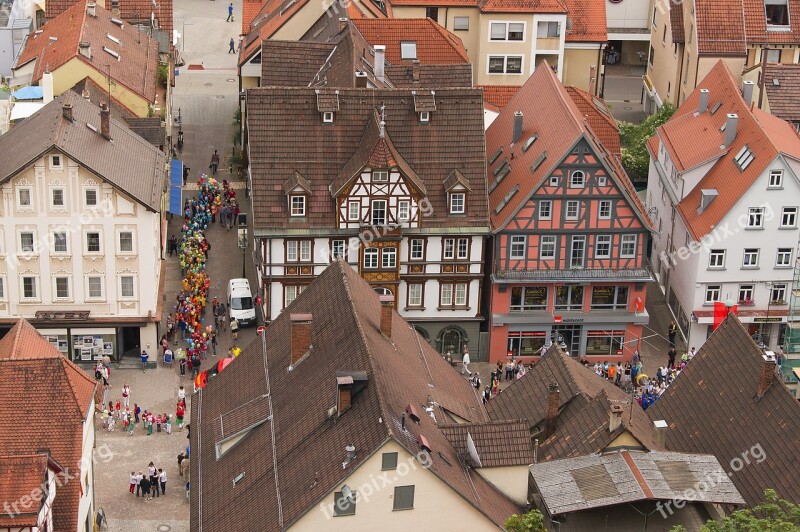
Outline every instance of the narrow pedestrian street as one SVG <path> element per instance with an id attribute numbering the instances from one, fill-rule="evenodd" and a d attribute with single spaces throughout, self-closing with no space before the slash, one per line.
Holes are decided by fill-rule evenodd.
<path id="1" fill-rule="evenodd" d="M 187 34 L 183 46 L 184 66 L 180 67 L 173 91 L 174 117 L 180 112 L 184 134 L 184 149 L 177 155 L 190 169 L 188 182 L 183 191 L 183 199 L 197 195 L 197 180 L 202 173 L 208 174 L 211 154 L 218 149 L 221 163 L 215 178 L 228 180 L 234 189 L 242 212 L 250 213 L 250 205 L 243 182 L 229 172 L 228 159 L 233 148 L 234 114 L 238 104 L 237 54 L 227 54 L 229 38 L 236 38 L 240 30 L 241 2 L 234 2 L 234 22 L 226 22 L 228 3 L 209 0 L 186 0 L 175 4 L 175 29 Z M 189 504 L 184 488 L 185 480 L 179 476 L 177 454 L 189 445 L 188 431 L 156 432 L 148 436 L 139 422 L 131 436 L 125 435 L 119 422 L 113 433 L 105 430 L 98 415 L 95 478 L 96 507 L 104 509 L 111 532 L 162 531 L 183 532 L 189 530 Z M 189 416 L 192 387 L 191 377 L 180 377 L 177 363 L 166 368 L 160 359 L 157 368 L 143 372 L 139 369 L 115 369 L 111 374 L 109 399 L 116 402 L 125 383 L 131 387 L 131 410 L 135 402 L 144 410 L 175 415 L 178 387 L 183 384 L 187 391 L 186 423 L 190 423 Z M 225 300 L 228 279 L 241 277 L 243 262 L 253 287 L 252 246 L 244 253 L 238 248 L 235 227 L 229 231 L 217 224 L 213 224 L 205 233 L 211 244 L 206 270 L 212 282 L 208 297 Z M 146 471 L 150 461 L 167 472 L 166 496 L 147 501 L 128 492 L 129 476 L 132 471 Z M 180 287 L 181 273 L 177 256 L 167 258 L 161 332 L 166 332 L 166 316 L 171 310 Z M 228 330 L 219 335 L 217 359 L 225 355 L 234 343 Z M 245 346 L 255 337 L 255 327 L 240 330 L 237 346 Z M 168 236 L 181 234 L 182 217 L 176 215 L 168 227 Z M 202 367 L 207 368 L 216 359 L 211 355 Z M 214 320 L 209 310 L 206 319 Z M 150 362 L 156 358 L 153 351 Z"/>

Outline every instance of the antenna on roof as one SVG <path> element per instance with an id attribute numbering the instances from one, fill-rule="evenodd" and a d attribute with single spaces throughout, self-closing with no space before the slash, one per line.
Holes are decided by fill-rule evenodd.
<path id="1" fill-rule="evenodd" d="M 385 103 L 381 102 L 381 117 L 379 125 L 379 134 L 381 138 L 384 138 L 385 132 Z"/>

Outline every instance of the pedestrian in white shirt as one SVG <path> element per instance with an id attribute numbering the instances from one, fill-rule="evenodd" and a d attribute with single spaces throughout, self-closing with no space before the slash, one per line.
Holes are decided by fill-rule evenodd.
<path id="1" fill-rule="evenodd" d="M 470 359 L 469 353 L 465 348 L 464 354 L 462 360 L 462 374 L 466 373 L 471 376 L 472 374 L 469 369 Z"/>

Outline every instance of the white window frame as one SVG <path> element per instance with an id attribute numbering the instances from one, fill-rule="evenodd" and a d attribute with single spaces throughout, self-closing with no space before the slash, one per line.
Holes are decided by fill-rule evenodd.
<path id="1" fill-rule="evenodd" d="M 720 300 L 721 290 L 721 285 L 706 285 L 704 296 L 704 304 L 712 304 L 715 302 Z"/>
<path id="2" fill-rule="evenodd" d="M 33 190 L 33 186 L 29 185 L 23 185 L 21 186 L 16 186 L 16 205 L 18 210 L 33 210 L 34 199 Z M 22 191 L 27 191 L 28 195 L 28 200 L 30 202 L 26 205 L 22 203 Z"/>
<path id="3" fill-rule="evenodd" d="M 620 258 L 635 258 L 638 244 L 638 235 L 634 234 L 623 234 L 620 238 Z M 626 254 L 625 247 L 632 245 L 632 251 Z"/>
<path id="4" fill-rule="evenodd" d="M 509 239 L 509 260 L 523 260 L 526 258 L 527 240 L 526 235 L 511 235 Z"/>
<path id="5" fill-rule="evenodd" d="M 343 239 L 335 239 L 331 241 L 331 262 L 335 260 L 342 259 L 346 260 L 347 246 L 347 241 Z"/>
<path id="6" fill-rule="evenodd" d="M 290 209 L 290 217 L 302 217 L 306 216 L 306 195 L 290 195 L 289 201 Z"/>
<path id="7" fill-rule="evenodd" d="M 747 229 L 763 229 L 764 225 L 764 207 L 752 207 L 748 209 L 748 214 Z"/>
<path id="8" fill-rule="evenodd" d="M 299 262 L 312 262 L 312 241 L 308 239 L 303 239 L 305 240 L 300 240 L 298 245 L 299 251 Z"/>
<path id="9" fill-rule="evenodd" d="M 556 236 L 552 235 L 541 235 L 540 238 L 540 254 L 539 256 L 540 260 L 550 260 L 555 259 L 556 255 Z M 544 252 L 548 251 L 548 253 Z"/>
<path id="10" fill-rule="evenodd" d="M 454 283 L 441 283 L 440 288 L 440 306 L 445 307 L 449 307 L 453 306 L 454 302 Z"/>
<path id="11" fill-rule="evenodd" d="M 381 267 L 384 269 L 393 269 L 397 267 L 397 248 L 393 247 L 386 247 L 381 249 Z"/>
<path id="12" fill-rule="evenodd" d="M 65 256 L 70 254 L 70 244 L 69 233 L 66 231 L 52 231 L 52 245 L 51 254 L 59 256 Z M 56 235 L 63 235 L 66 249 L 62 251 L 63 250 L 57 250 L 56 248 L 58 241 Z"/>
<path id="13" fill-rule="evenodd" d="M 385 169 L 377 169 L 372 171 L 371 182 L 376 183 L 385 183 L 389 181 L 389 171 Z"/>
<path id="14" fill-rule="evenodd" d="M 783 170 L 777 169 L 779 170 L 770 170 L 769 177 L 768 185 L 768 189 L 783 189 Z"/>
<path id="15" fill-rule="evenodd" d="M 105 280 L 103 275 L 98 275 L 90 274 L 85 276 L 85 281 L 86 295 L 85 300 L 90 301 L 105 301 Z M 99 279 L 100 285 L 100 295 L 96 296 L 92 295 L 91 280 L 94 279 Z"/>
<path id="16" fill-rule="evenodd" d="M 375 199 L 371 201 L 370 217 L 370 221 L 372 226 L 382 226 L 386 225 L 387 221 L 388 207 L 388 201 L 385 199 Z M 376 209 L 376 205 L 382 204 L 383 217 L 382 221 L 376 220 L 375 216 L 375 212 L 381 209 Z"/>
<path id="17" fill-rule="evenodd" d="M 299 241 L 295 240 L 286 240 L 286 253 L 285 262 L 297 262 L 299 255 Z"/>
<path id="18" fill-rule="evenodd" d="M 453 31 L 468 31 L 470 28 L 470 17 L 466 16 L 455 16 L 453 20 Z M 466 25 L 463 24 L 464 21 L 466 21 Z"/>
<path id="19" fill-rule="evenodd" d="M 410 219 L 410 200 L 398 200 L 398 222 L 408 222 Z"/>
<path id="20" fill-rule="evenodd" d="M 539 200 L 538 217 L 539 220 L 552 220 L 552 200 Z M 544 207 L 548 207 L 545 209 Z"/>
<path id="21" fill-rule="evenodd" d="M 597 177 L 598 182 L 598 186 L 607 186 L 607 176 L 605 175 L 601 175 Z"/>
<path id="22" fill-rule="evenodd" d="M 361 215 L 361 202 L 357 200 L 348 201 L 348 221 L 360 221 Z"/>
<path id="23" fill-rule="evenodd" d="M 598 206 L 598 219 L 610 219 L 611 217 L 612 204 L 611 200 L 600 200 Z"/>
<path id="24" fill-rule="evenodd" d="M 718 250 L 712 249 L 709 253 L 709 264 L 708 269 L 725 269 L 726 250 Z"/>
<path id="25" fill-rule="evenodd" d="M 552 174 L 549 178 L 549 186 L 554 187 L 560 186 L 559 185 L 559 180 L 558 176 Z"/>
<path id="26" fill-rule="evenodd" d="M 408 40 L 401 40 L 400 44 L 401 60 L 414 60 L 418 59 L 417 54 L 417 42 Z"/>
<path id="27" fill-rule="evenodd" d="M 522 75 L 524 72 L 525 58 L 525 54 L 492 54 L 487 56 L 487 64 L 486 71 L 487 75 Z M 499 58 L 503 58 L 503 72 L 492 72 L 490 69 L 492 58 L 496 59 Z M 519 58 L 520 62 L 520 72 L 508 72 L 508 62 L 509 58 Z"/>
<path id="28" fill-rule="evenodd" d="M 57 186 L 49 186 L 49 206 L 51 210 L 66 210 L 67 206 L 67 202 L 66 187 L 61 185 Z M 60 192 L 62 202 L 60 205 L 55 202 L 56 191 Z"/>
<path id="29" fill-rule="evenodd" d="M 135 275 L 124 274 L 120 274 L 117 281 L 118 287 L 119 292 L 118 299 L 123 300 L 136 300 L 137 296 L 137 284 Z M 132 295 L 124 295 L 123 279 L 131 279 L 132 281 L 131 290 L 132 288 Z"/>
<path id="30" fill-rule="evenodd" d="M 790 207 L 783 207 L 781 214 L 780 228 L 784 229 L 787 228 L 797 228 L 798 208 L 799 207 L 793 206 Z"/>
<path id="31" fill-rule="evenodd" d="M 322 113 L 322 119 L 324 124 L 332 124 L 334 121 L 334 113 L 329 111 L 327 111 Z"/>
<path id="32" fill-rule="evenodd" d="M 518 43 L 525 42 L 527 23 L 524 21 L 489 21 L 489 28 L 488 41 L 493 42 L 511 42 Z M 512 25 L 522 25 L 522 32 L 521 39 L 509 39 L 510 27 Z M 493 38 L 493 26 L 503 26 L 503 38 Z"/>
<path id="33" fill-rule="evenodd" d="M 50 170 L 55 171 L 59 171 L 64 169 L 64 159 L 62 154 L 49 154 L 48 161 Z M 56 158 L 58 158 L 58 164 L 55 163 Z"/>
<path id="34" fill-rule="evenodd" d="M 407 285 L 408 287 L 408 307 L 421 307 L 423 303 L 423 283 L 411 283 Z"/>
<path id="35" fill-rule="evenodd" d="M 749 299 L 750 301 L 754 301 L 754 294 L 755 286 L 752 284 L 745 284 L 739 285 L 738 292 L 738 301 L 745 301 Z M 742 295 L 746 295 L 748 297 L 742 297 Z"/>
<path id="36" fill-rule="evenodd" d="M 379 255 L 380 253 L 379 248 L 365 248 L 363 255 L 363 265 L 364 269 L 377 269 L 379 265 Z"/>
<path id="37" fill-rule="evenodd" d="M 83 231 L 83 255 L 102 255 L 104 247 L 103 236 L 103 232 L 99 229 L 92 229 Z M 99 251 L 89 251 L 89 235 L 95 233 L 98 235 L 99 243 Z"/>
<path id="38" fill-rule="evenodd" d="M 305 287 L 304 285 L 284 285 L 284 308 L 288 307 L 303 291 Z M 290 293 L 292 295 L 290 298 Z"/>
<path id="39" fill-rule="evenodd" d="M 611 258 L 612 236 L 610 235 L 597 235 L 595 239 L 595 258 L 602 259 L 606 259 Z M 605 250 L 601 252 L 601 246 L 604 246 Z"/>
<path id="40" fill-rule="evenodd" d="M 19 276 L 20 288 L 20 302 L 37 302 L 41 300 L 41 289 L 38 275 L 24 274 Z M 33 288 L 34 294 L 31 296 L 25 296 L 25 279 L 33 279 Z"/>
<path id="41" fill-rule="evenodd" d="M 468 287 L 467 283 L 454 283 L 454 289 L 453 302 L 454 306 L 462 307 L 468 305 Z"/>
<path id="42" fill-rule="evenodd" d="M 100 192 L 99 187 L 93 186 L 88 186 L 83 188 L 83 197 L 82 199 L 84 208 L 88 209 L 92 209 L 97 208 L 100 204 Z M 95 203 L 91 205 L 88 201 L 88 192 L 94 192 L 95 196 Z"/>
<path id="43" fill-rule="evenodd" d="M 409 256 L 411 260 L 423 260 L 425 251 L 425 246 L 424 239 L 410 239 L 409 243 L 410 251 Z M 419 249 L 417 255 L 417 250 L 415 250 L 415 242 L 419 242 Z"/>
<path id="44" fill-rule="evenodd" d="M 776 255 L 775 268 L 788 268 L 792 266 L 793 248 L 778 248 Z"/>
<path id="45" fill-rule="evenodd" d="M 465 204 L 466 200 L 466 192 L 450 192 L 450 206 L 449 210 L 450 214 L 464 214 L 466 206 Z"/>
<path id="46" fill-rule="evenodd" d="M 469 258 L 469 238 L 458 238 L 456 244 L 456 258 L 460 260 L 465 260 Z"/>
<path id="47" fill-rule="evenodd" d="M 770 288 L 770 303 L 774 303 L 781 302 L 785 303 L 787 300 L 787 284 L 783 283 L 774 283 Z"/>
<path id="48" fill-rule="evenodd" d="M 541 20 L 537 21 L 536 36 L 537 39 L 552 39 L 559 38 L 561 33 L 561 24 L 557 21 Z M 555 35 L 551 35 L 550 29 L 554 23 L 556 27 Z M 541 31 L 544 26 L 544 32 Z"/>
<path id="49" fill-rule="evenodd" d="M 426 124 L 430 122 L 430 111 L 422 111 L 420 112 L 419 113 L 419 119 L 420 123 Z"/>
<path id="50" fill-rule="evenodd" d="M 567 200 L 566 203 L 564 216 L 565 220 L 574 221 L 579 219 L 580 215 L 580 202 L 577 200 Z M 574 214 L 569 213 L 573 210 L 574 206 Z"/>
<path id="51" fill-rule="evenodd" d="M 53 277 L 52 295 L 53 293 L 53 301 L 72 301 L 71 277 L 66 275 L 57 275 Z M 66 296 L 58 296 L 58 287 L 59 281 L 66 281 Z"/>
<path id="52" fill-rule="evenodd" d="M 19 230 L 18 232 L 17 239 L 19 254 L 34 255 L 38 255 L 39 251 L 37 248 L 37 232 L 33 229 L 26 229 L 24 230 Z M 24 247 L 25 247 L 22 240 L 23 235 L 31 235 L 31 250 L 25 250 Z"/>
<path id="53" fill-rule="evenodd" d="M 442 238 L 442 260 L 455 260 L 455 238 Z"/>
<path id="54" fill-rule="evenodd" d="M 759 264 L 760 249 L 754 248 L 747 248 L 743 250 L 742 269 L 753 269 L 758 268 Z"/>
<path id="55" fill-rule="evenodd" d="M 116 250 L 118 255 L 135 255 L 137 248 L 136 236 L 135 232 L 131 229 L 118 229 L 116 232 Z M 122 241 L 122 235 L 125 233 L 129 233 L 131 236 L 131 250 L 129 251 L 123 250 Z"/>
<path id="56" fill-rule="evenodd" d="M 585 184 L 586 178 L 585 172 L 578 170 L 574 170 L 570 175 L 570 181 L 569 188 L 573 188 L 577 189 L 580 188 L 584 188 Z"/>

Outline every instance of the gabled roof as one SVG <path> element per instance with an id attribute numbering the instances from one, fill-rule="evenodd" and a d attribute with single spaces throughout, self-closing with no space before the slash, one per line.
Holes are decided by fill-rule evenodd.
<path id="1" fill-rule="evenodd" d="M 555 433 L 540 443 L 538 458 L 543 461 L 600 452 L 626 430 L 648 450 L 658 450 L 650 421 L 637 402 L 617 386 L 598 376 L 564 353 L 554 344 L 541 360 L 523 377 L 515 381 L 500 394 L 488 403 L 487 409 L 492 420 L 523 420 L 532 428 L 541 427 L 546 417 L 550 383 L 559 384 L 559 412 Z M 623 406 L 622 423 L 613 433 L 608 430 L 612 404 Z"/>
<path id="2" fill-rule="evenodd" d="M 304 221 L 292 220 L 292 228 L 330 228 L 335 226 L 335 203 L 330 193 L 337 191 L 372 155 L 379 138 L 376 114 L 385 105 L 385 156 L 396 162 L 407 178 L 418 182 L 417 187 L 430 200 L 432 215 L 425 218 L 423 225 L 429 227 L 465 227 L 484 228 L 488 226 L 482 99 L 479 91 L 474 89 L 442 89 L 436 91 L 436 110 L 428 123 L 420 124 L 410 89 L 339 89 L 340 111 L 336 112 L 332 124 L 324 124 L 317 108 L 315 88 L 260 88 L 249 90 L 247 123 L 256 230 L 283 230 L 288 220 L 285 201 L 273 192 L 296 170 L 307 179 L 313 189 L 308 214 Z M 467 196 L 467 217 L 450 217 L 443 181 L 456 168 L 468 181 L 472 191 Z"/>
<path id="3" fill-rule="evenodd" d="M 0 447 L 4 454 L 29 454 L 46 448 L 54 460 L 70 468 L 70 474 L 82 479 L 80 463 L 84 423 L 92 421 L 90 415 L 97 383 L 72 362 L 59 353 L 24 320 L 20 319 L 0 343 Z M 81 482 L 70 482 L 59 485 L 52 510 L 55 530 L 74 530 L 77 526 L 79 500 L 81 496 Z"/>
<path id="4" fill-rule="evenodd" d="M 119 0 L 119 13 L 118 18 L 133 24 L 145 23 L 150 27 L 151 13 L 154 16 L 159 28 L 169 33 L 171 39 L 173 28 L 173 0 L 157 0 L 154 7 L 152 0 Z M 45 4 L 45 18 L 53 19 L 77 3 L 83 3 L 83 0 L 48 0 Z M 107 0 L 103 2 L 95 2 L 99 5 L 103 4 L 110 10 L 112 0 Z"/>
<path id="5" fill-rule="evenodd" d="M 596 135 L 602 145 L 613 155 L 619 158 L 621 154 L 619 128 L 610 111 L 603 100 L 577 87 L 567 86 L 566 90 Z"/>
<path id="6" fill-rule="evenodd" d="M 482 403 L 468 383 L 395 312 L 391 340 L 380 334 L 381 303 L 373 290 L 348 264 L 338 261 L 329 266 L 265 331 L 269 341 L 263 345 L 260 339 L 249 345 L 238 358 L 199 392 L 192 401 L 192 484 L 191 498 L 192 530 L 279 530 L 278 503 L 280 499 L 284 530 L 308 512 L 317 512 L 329 492 L 338 487 L 375 452 L 392 439 L 414 456 L 420 451 L 419 440 L 430 446 L 431 467 L 427 470 L 500 528 L 509 515 L 520 510 L 479 475 L 459 462 L 459 455 L 436 424 L 454 420 L 449 413 L 469 422 L 489 421 Z M 214 452 L 222 417 L 260 401 L 260 424 L 218 461 Z M 290 372 L 291 334 L 290 314 L 311 314 L 312 350 Z M 337 376 L 363 374 L 365 387 L 352 397 L 351 407 L 334 420 L 326 413 L 335 403 Z M 346 445 L 355 446 L 355 458 L 342 468 Z M 418 423 L 404 415 L 409 404 L 421 414 Z M 237 422 L 237 426 L 256 425 L 258 415 Z M 277 467 L 281 499 L 276 492 L 274 463 Z M 244 471 L 245 475 L 234 489 L 232 479 Z M 422 409 L 430 403 L 435 420 Z M 263 398 L 269 392 L 271 412 Z M 213 497 L 206 490 L 213 485 Z"/>
<path id="7" fill-rule="evenodd" d="M 0 137 L 0 153 L 5 154 L 0 159 L 0 183 L 14 176 L 51 149 L 59 150 L 154 212 L 160 209 L 160 200 L 166 177 L 166 155 L 134 132 L 124 124 L 112 118 L 110 120 L 111 142 L 100 135 L 100 108 L 70 90 L 65 92 L 33 115 Z M 74 121 L 70 122 L 64 118 L 62 109 L 64 104 L 71 104 Z"/>
<path id="8" fill-rule="evenodd" d="M 646 412 L 654 420 L 665 420 L 669 426 L 666 435 L 666 445 L 669 450 L 712 454 L 723 464 L 738 464 L 749 451 L 750 460 L 742 467 L 734 465 L 731 479 L 749 506 L 763 502 L 764 489 L 775 488 L 779 497 L 800 504 L 800 469 L 788 465 L 800 463 L 800 404 L 777 376 L 761 397 L 757 394 L 760 374 L 764 366 L 763 351 L 755 344 L 747 330 L 732 313 L 725 320 L 702 346 L 698 353 L 658 400 Z"/>
<path id="9" fill-rule="evenodd" d="M 528 465 L 534 462 L 529 427 L 526 422 L 510 421 L 491 421 L 489 422 L 442 424 L 439 428 L 454 448 L 463 462 L 472 464 L 473 467 L 502 467 L 520 465 Z M 469 439 L 475 451 L 474 456 L 470 449 Z"/>
<path id="10" fill-rule="evenodd" d="M 744 504 L 743 500 L 723 468 L 714 456 L 664 452 L 622 451 L 605 454 L 592 454 L 574 458 L 536 463 L 531 468 L 531 474 L 550 516 L 615 505 L 635 503 L 641 501 L 660 501 L 679 500 L 689 502 L 703 502 L 725 504 Z M 709 489 L 696 489 L 699 484 L 707 485 Z"/>
<path id="11" fill-rule="evenodd" d="M 41 489 L 46 477 L 48 464 L 48 453 L 34 453 L 32 454 L 23 454 L 0 456 L 0 501 L 16 501 L 16 508 L 9 507 L 9 511 L 0 513 L 0 526 L 7 527 L 13 529 L 39 526 L 38 520 L 40 511 L 47 496 Z M 33 497 L 36 493 L 40 494 L 39 498 Z"/>
<path id="12" fill-rule="evenodd" d="M 644 226 L 650 228 L 650 223 L 630 181 L 619 163 L 600 142 L 599 137 L 549 66 L 545 62 L 539 66 L 492 123 L 486 132 L 487 153 L 490 159 L 502 149 L 502 153 L 489 165 L 490 177 L 490 216 L 493 231 L 500 230 L 510 221 L 514 214 L 577 143 L 583 139 L 590 145 L 600 161 L 606 165 L 610 177 L 620 191 L 626 198 Z M 523 111 L 523 128 L 521 137 L 515 145 L 511 143 L 516 111 Z M 497 166 L 508 163 L 511 169 L 499 182 L 492 177 Z M 538 137 L 525 151 L 524 145 L 534 134 Z M 553 123 L 559 124 L 558 128 L 551 127 Z M 517 194 L 511 194 L 517 188 Z"/>
<path id="13" fill-rule="evenodd" d="M 459 37 L 430 19 L 366 19 L 362 18 L 351 21 L 372 46 L 381 45 L 386 45 L 386 59 L 393 64 L 399 64 L 404 61 L 401 56 L 401 42 L 416 42 L 416 57 L 421 63 L 434 64 L 464 64 L 470 61 L 463 43 Z"/>
<path id="14" fill-rule="evenodd" d="M 706 163 L 714 162 L 710 169 L 678 205 L 678 209 L 693 238 L 698 240 L 718 224 L 779 154 L 800 159 L 800 138 L 789 124 L 758 110 L 753 111 L 745 104 L 737 84 L 725 64 L 720 59 L 667 123 L 657 129 L 657 134 L 647 143 L 652 157 L 657 158 L 661 141 L 678 171 L 682 172 Z M 737 135 L 729 146 L 722 146 L 726 135 L 720 129 L 726 122 L 726 114 L 738 114 Z M 720 194 L 699 215 L 697 211 L 703 189 L 716 189 Z M 742 172 L 734 161 L 736 155 L 747 146 L 755 158 Z M 697 114 L 700 89 L 709 89 L 707 112 Z"/>
<path id="15" fill-rule="evenodd" d="M 765 90 L 771 114 L 781 119 L 789 121 L 800 121 L 800 64 L 785 64 L 767 63 L 765 73 Z"/>
<path id="16" fill-rule="evenodd" d="M 75 57 L 88 64 L 101 74 L 124 86 L 149 102 L 155 102 L 157 93 L 158 41 L 126 23 L 121 26 L 112 22 L 113 15 L 99 5 L 95 7 L 95 18 L 87 15 L 86 0 L 81 0 L 46 24 L 42 29 L 30 35 L 15 65 L 18 68 L 32 61 L 36 62 L 31 82 L 38 83 L 47 67 L 53 72 Z M 80 54 L 79 45 L 81 41 L 89 42 L 91 51 L 91 60 Z M 121 42 L 116 42 L 107 36 L 110 35 Z"/>

